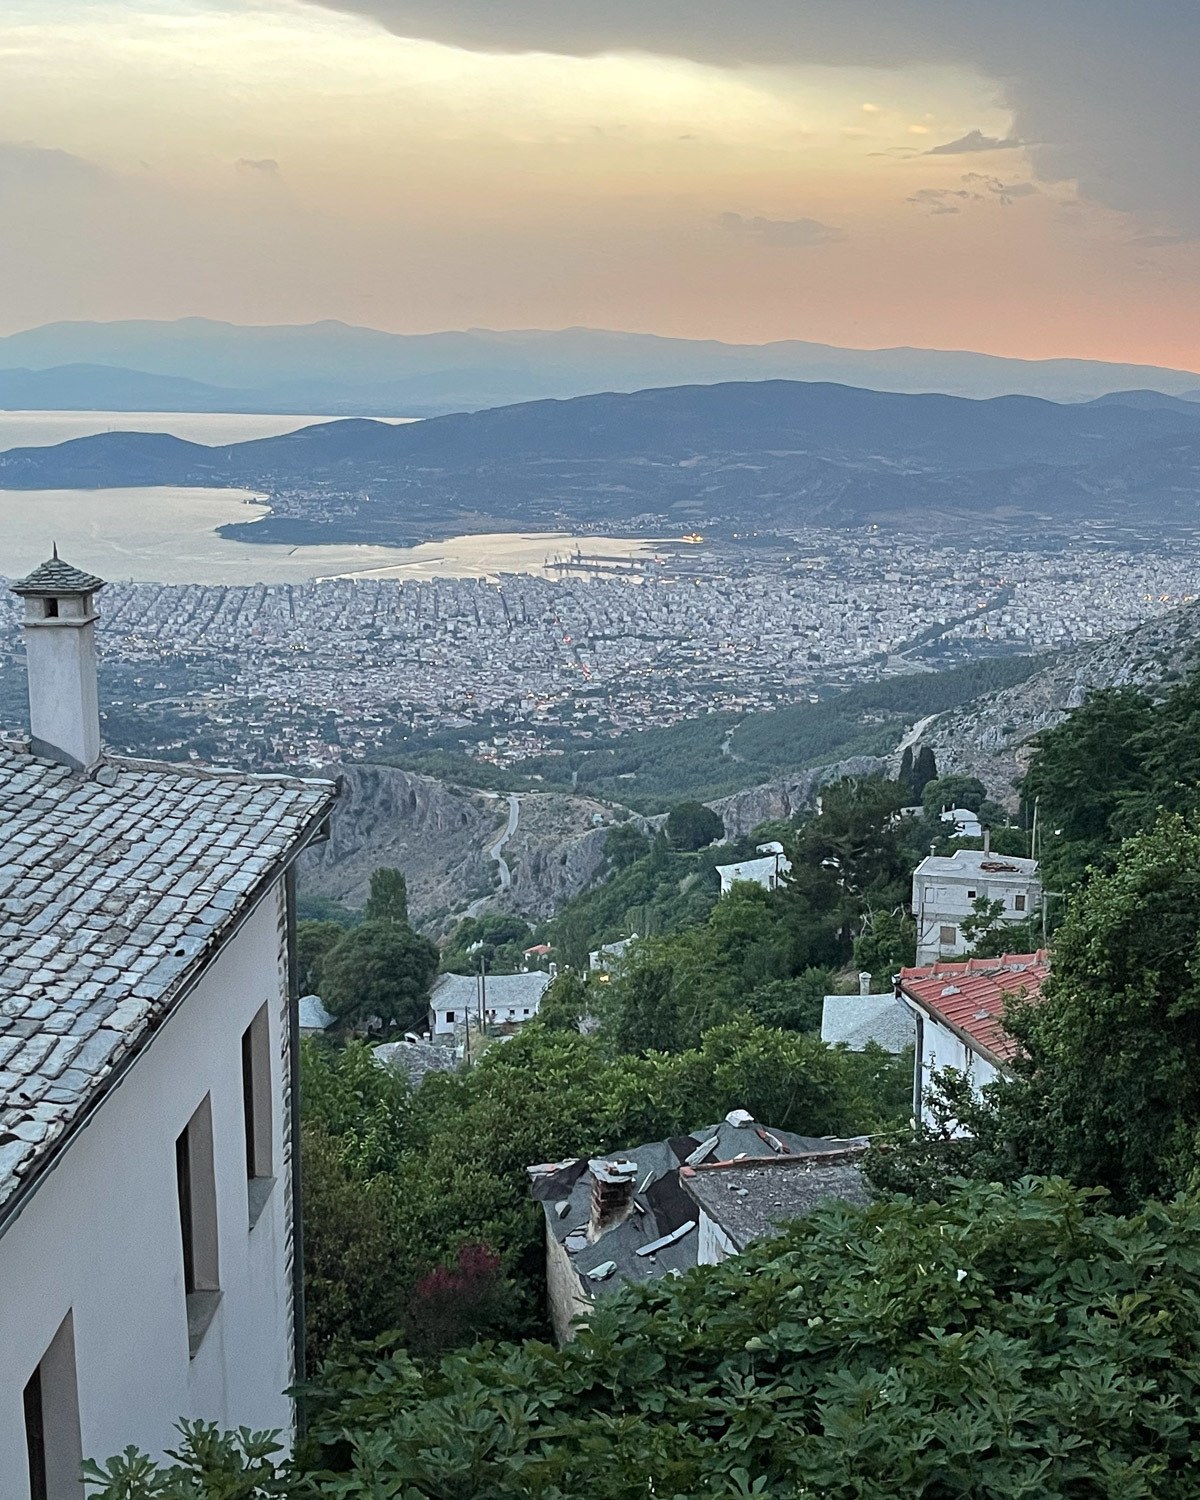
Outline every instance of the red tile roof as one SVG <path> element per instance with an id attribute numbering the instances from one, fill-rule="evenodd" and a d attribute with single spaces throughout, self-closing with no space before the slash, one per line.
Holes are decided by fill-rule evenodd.
<path id="1" fill-rule="evenodd" d="M 1016 1052 L 1016 1042 L 1003 1030 L 1004 997 L 1015 994 L 1037 999 L 1050 970 L 1049 955 L 1045 949 L 1031 954 L 1006 954 L 998 958 L 978 958 L 960 962 L 943 962 L 900 970 L 901 990 L 931 1015 L 966 1037 L 975 1048 L 1002 1062 Z"/>

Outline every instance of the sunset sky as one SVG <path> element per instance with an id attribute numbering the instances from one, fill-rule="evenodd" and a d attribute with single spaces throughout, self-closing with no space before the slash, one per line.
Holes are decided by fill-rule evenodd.
<path id="1" fill-rule="evenodd" d="M 398 331 L 584 325 L 743 341 L 801 338 L 859 346 L 967 347 L 1023 356 L 1078 355 L 1200 368 L 1200 169 L 1196 168 L 1195 79 L 1200 69 L 1200 7 L 1188 0 L 595 0 L 4 0 L 0 15 L 0 333 L 56 319 L 203 316 L 262 323 L 336 318 Z"/>

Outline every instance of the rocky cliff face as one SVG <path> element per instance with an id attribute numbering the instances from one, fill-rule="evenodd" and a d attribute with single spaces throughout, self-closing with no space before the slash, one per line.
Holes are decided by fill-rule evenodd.
<path id="1" fill-rule="evenodd" d="M 724 820 L 726 838 L 743 837 L 764 821 L 791 818 L 797 813 L 813 809 L 821 786 L 847 777 L 886 774 L 890 764 L 884 758 L 860 756 L 801 772 L 718 799 L 709 804 Z"/>
<path id="2" fill-rule="evenodd" d="M 424 918 L 491 887 L 493 866 L 486 856 L 486 846 L 496 835 L 498 803 L 473 793 L 454 790 L 436 779 L 385 766 L 357 764 L 332 769 L 343 777 L 343 791 L 331 822 L 331 838 L 302 856 L 300 879 L 301 890 L 359 907 L 366 901 L 371 873 L 380 866 L 393 866 L 405 872 L 413 918 Z"/>
<path id="3" fill-rule="evenodd" d="M 933 746 L 941 771 L 960 771 L 981 777 L 995 798 L 1015 806 L 1016 784 L 1023 775 L 1031 752 L 1029 742 L 1039 731 L 1057 725 L 1095 690 L 1128 685 L 1153 691 L 1165 687 L 1196 669 L 1200 655 L 1200 606 L 1188 605 L 1164 614 L 1115 637 L 1066 654 L 1024 682 L 941 716 L 926 729 L 921 741 Z"/>
<path id="4" fill-rule="evenodd" d="M 546 917 L 593 882 L 603 865 L 604 847 L 614 810 L 587 798 L 538 793 L 522 794 L 517 829 L 501 851 L 511 871 L 511 889 L 500 890 L 496 862 L 489 853 L 506 826 L 508 799 L 449 785 L 434 778 L 386 766 L 355 764 L 328 770 L 343 776 L 343 793 L 332 819 L 331 839 L 303 856 L 300 871 L 301 891 L 360 907 L 367 898 L 371 873 L 380 866 L 394 866 L 406 873 L 412 918 L 432 929 L 486 895 L 489 909 L 513 911 L 535 922 Z"/>

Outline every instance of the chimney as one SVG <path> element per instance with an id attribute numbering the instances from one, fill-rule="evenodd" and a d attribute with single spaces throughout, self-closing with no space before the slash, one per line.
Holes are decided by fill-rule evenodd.
<path id="1" fill-rule="evenodd" d="M 593 1159 L 588 1163 L 593 1182 L 591 1213 L 587 1233 L 589 1242 L 595 1242 L 604 1232 L 627 1219 L 632 1207 L 637 1173 L 637 1163 L 630 1159 L 622 1158 L 615 1160 Z"/>
<path id="2" fill-rule="evenodd" d="M 870 994 L 870 990 L 872 977 L 871 973 L 867 971 L 860 971 L 858 975 L 859 987 L 859 993 L 861 997 Z"/>
<path id="3" fill-rule="evenodd" d="M 990 828 L 987 824 L 982 826 L 983 854 L 986 856 L 990 854 Z"/>
<path id="4" fill-rule="evenodd" d="M 101 752 L 93 595 L 104 586 L 104 580 L 76 569 L 59 558 L 55 546 L 52 558 L 10 588 L 25 601 L 24 636 L 26 649 L 30 718 L 32 752 L 75 769 L 87 769 L 98 761 Z"/>

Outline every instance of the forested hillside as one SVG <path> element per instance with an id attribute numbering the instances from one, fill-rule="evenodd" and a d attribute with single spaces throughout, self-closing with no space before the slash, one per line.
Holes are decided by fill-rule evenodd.
<path id="1" fill-rule="evenodd" d="M 395 742 L 383 759 L 406 769 L 491 789 L 575 790 L 582 794 L 609 799 L 644 813 L 662 812 L 682 797 L 709 801 L 790 773 L 853 757 L 888 755 L 915 720 L 945 711 L 1022 682 L 1045 665 L 1045 658 L 1017 656 L 987 658 L 942 672 L 912 672 L 822 693 L 819 700 L 746 715 L 714 714 L 624 736 L 599 737 L 583 742 L 563 735 L 562 753 L 530 757 L 505 770 L 461 753 L 459 736 L 452 731 L 440 736 Z"/>

